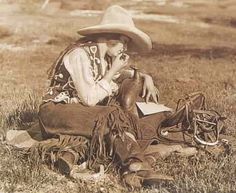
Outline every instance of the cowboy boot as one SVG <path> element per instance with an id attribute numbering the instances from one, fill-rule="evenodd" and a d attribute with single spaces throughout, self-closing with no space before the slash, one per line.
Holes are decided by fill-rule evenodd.
<path id="1" fill-rule="evenodd" d="M 122 175 L 123 183 L 129 188 L 133 189 L 140 188 L 143 186 L 148 186 L 157 184 L 163 181 L 173 181 L 174 179 L 170 176 L 159 174 L 154 171 L 153 170 L 148 162 L 149 161 L 142 161 L 138 160 L 134 159 L 136 160 L 131 160 L 131 162 L 128 168 Z"/>
<path id="2" fill-rule="evenodd" d="M 142 171 L 132 172 L 128 172 L 123 174 L 122 177 L 124 185 L 131 189 L 141 188 L 142 187 L 149 186 L 153 186 L 159 184 L 164 181 L 174 181 L 174 180 L 171 176 L 155 173 L 157 172 L 150 170 L 144 171 L 140 170 Z"/>
<path id="3" fill-rule="evenodd" d="M 75 152 L 75 151 L 69 150 L 71 151 L 63 151 L 59 157 L 57 161 L 57 166 L 60 173 L 64 175 L 69 176 L 72 169 L 74 165 L 76 165 L 78 161 L 79 157 L 78 153 Z"/>

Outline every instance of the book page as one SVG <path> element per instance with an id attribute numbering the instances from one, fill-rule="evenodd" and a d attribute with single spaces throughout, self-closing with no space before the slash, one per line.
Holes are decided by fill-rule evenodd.
<path id="1" fill-rule="evenodd" d="M 165 106 L 165 105 L 157 103 L 151 102 L 145 103 L 147 102 L 136 102 L 137 107 L 140 109 L 144 116 L 145 115 L 154 114 L 156 113 L 169 111 L 170 112 L 174 110 L 170 108 Z"/>

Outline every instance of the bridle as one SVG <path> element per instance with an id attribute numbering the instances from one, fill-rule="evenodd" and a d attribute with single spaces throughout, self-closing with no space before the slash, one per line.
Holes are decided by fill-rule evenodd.
<path id="1" fill-rule="evenodd" d="M 223 122 L 226 118 L 221 116 L 217 111 L 213 110 L 207 110 L 207 108 L 205 100 L 205 96 L 201 93 L 194 93 L 189 95 L 185 98 L 178 101 L 176 111 L 177 112 L 183 111 L 182 117 L 178 120 L 176 124 L 170 127 L 164 128 L 159 128 L 159 136 L 164 140 L 172 141 L 168 137 L 169 133 L 180 132 L 183 134 L 183 140 L 185 135 L 192 139 L 191 140 L 192 145 L 197 146 L 201 145 L 208 146 L 216 146 L 219 142 L 219 136 L 224 126 L 224 122 Z M 194 105 L 193 99 L 199 96 L 203 97 L 200 105 L 197 109 Z M 174 139 L 173 142 L 179 142 Z M 179 104 L 182 103 L 182 105 Z"/>

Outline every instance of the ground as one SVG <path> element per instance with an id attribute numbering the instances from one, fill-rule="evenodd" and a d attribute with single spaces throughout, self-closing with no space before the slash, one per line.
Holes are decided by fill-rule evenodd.
<path id="1" fill-rule="evenodd" d="M 236 30 L 236 3 L 232 0 L 170 1 L 161 0 L 151 1 L 112 1 L 106 0 L 105 4 L 98 1 L 91 1 L 80 3 L 83 1 L 52 1 L 42 10 L 43 1 L 18 1 L 2 0 L 0 4 L 0 73 L 1 88 L 0 97 L 0 133 L 1 138 L 0 153 L 1 157 L 0 164 L 0 192 L 129 192 L 120 186 L 114 178 L 98 184 L 72 180 L 60 175 L 56 172 L 49 170 L 47 166 L 26 159 L 22 153 L 6 145 L 4 140 L 7 129 L 24 129 L 30 127 L 32 123 L 37 122 L 37 112 L 41 97 L 47 86 L 47 70 L 62 50 L 69 44 L 78 38 L 76 30 L 82 27 L 92 25 L 98 22 L 97 12 L 91 11 L 87 14 L 81 11 L 76 11 L 72 9 L 103 9 L 109 4 L 120 4 L 126 8 L 135 10 L 134 15 L 136 25 L 150 35 L 153 41 L 153 51 L 145 55 L 132 55 L 132 62 L 152 75 L 160 91 L 160 102 L 174 108 L 178 99 L 191 92 L 200 91 L 205 93 L 209 107 L 216 110 L 228 118 L 226 122 L 227 126 L 226 135 L 236 138 L 235 128 L 236 124 Z M 157 162 L 155 168 L 160 173 L 172 175 L 176 181 L 168 184 L 162 183 L 156 187 L 138 190 L 136 192 L 236 192 L 236 157 L 232 155 L 210 156 L 197 155 L 191 158 L 184 158 L 173 156 Z"/>

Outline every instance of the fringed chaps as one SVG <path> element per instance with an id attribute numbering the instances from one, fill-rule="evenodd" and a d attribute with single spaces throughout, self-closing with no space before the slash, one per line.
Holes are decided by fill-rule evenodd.
<path id="1" fill-rule="evenodd" d="M 126 133 L 129 133 L 136 138 L 139 134 L 138 120 L 136 116 L 131 113 L 127 111 L 122 110 L 119 106 L 115 106 L 114 105 L 115 109 L 104 116 L 104 115 L 99 116 L 94 129 L 93 131 L 93 135 L 90 146 L 89 159 L 89 167 L 92 168 L 94 164 L 106 164 L 110 162 L 114 156 L 114 141 L 116 138 L 120 138 L 124 143 Z M 106 134 L 106 136 L 104 131 L 107 129 L 109 130 L 108 134 Z"/>

